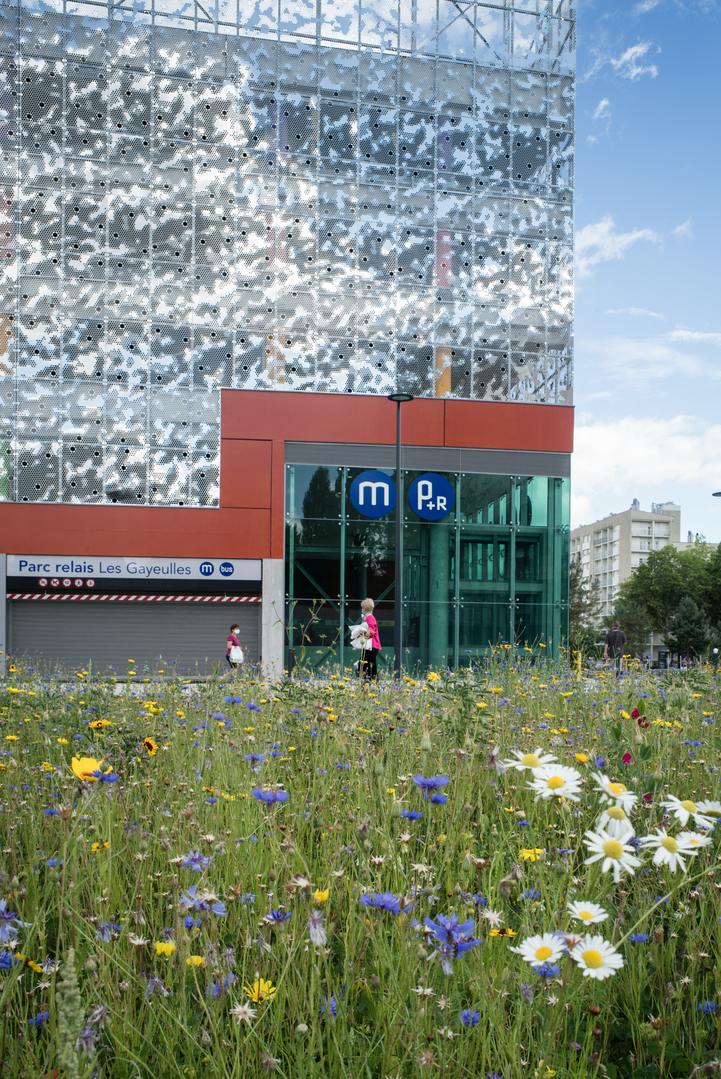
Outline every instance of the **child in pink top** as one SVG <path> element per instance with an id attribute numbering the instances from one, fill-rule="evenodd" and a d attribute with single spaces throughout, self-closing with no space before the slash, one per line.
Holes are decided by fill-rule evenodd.
<path id="1" fill-rule="evenodd" d="M 374 606 L 374 600 L 367 598 L 361 602 L 362 617 L 369 633 L 368 645 L 362 654 L 362 660 L 359 664 L 359 676 L 368 681 L 377 680 L 377 656 L 381 646 L 377 622 L 373 614 Z"/>

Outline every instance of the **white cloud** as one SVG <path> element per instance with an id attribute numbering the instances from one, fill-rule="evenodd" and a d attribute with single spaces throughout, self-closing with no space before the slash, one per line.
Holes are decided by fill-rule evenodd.
<path id="1" fill-rule="evenodd" d="M 603 98 L 594 111 L 593 116 L 594 121 L 604 118 L 610 115 L 610 102 L 608 98 Z"/>
<path id="2" fill-rule="evenodd" d="M 610 65 L 619 77 L 634 80 L 648 73 L 653 78 L 657 76 L 658 68 L 653 64 L 644 65 L 640 63 L 652 46 L 652 42 L 641 42 L 626 49 L 620 56 L 615 58 L 607 55 L 599 55 L 584 79 L 588 79 L 596 74 L 606 65 Z"/>
<path id="3" fill-rule="evenodd" d="M 665 316 L 656 312 L 634 307 L 628 307 L 630 308 L 618 309 L 609 309 L 606 314 L 628 314 L 636 316 L 643 316 L 656 318 L 665 321 Z"/>
<path id="4" fill-rule="evenodd" d="M 660 2 L 660 0 L 640 0 L 640 2 L 636 4 L 634 11 L 635 14 L 644 14 L 654 9 Z"/>
<path id="5" fill-rule="evenodd" d="M 721 345 L 721 333 L 695 331 L 683 329 L 678 329 L 667 333 L 668 340 L 679 341 L 685 341 L 699 343 L 709 343 L 717 345 Z"/>
<path id="6" fill-rule="evenodd" d="M 572 478 L 573 482 L 572 527 L 625 508 L 634 489 L 656 488 L 663 482 L 662 500 L 691 496 L 690 487 L 699 487 L 699 494 L 718 489 L 721 452 L 721 424 L 709 424 L 694 415 L 678 415 L 667 419 L 654 416 L 643 418 L 631 416 L 580 423 L 576 425 Z M 672 484 L 677 489 L 667 490 Z"/>
<path id="7" fill-rule="evenodd" d="M 692 238 L 692 229 L 691 220 L 690 218 L 683 222 L 682 224 L 671 230 L 672 235 L 682 238 Z"/>
<path id="8" fill-rule="evenodd" d="M 626 250 L 641 240 L 657 243 L 661 242 L 661 235 L 649 229 L 637 229 L 624 233 L 616 232 L 614 218 L 610 215 L 606 215 L 598 222 L 585 226 L 576 232 L 576 263 L 579 276 L 587 276 L 595 265 L 605 260 L 623 258 Z"/>
<path id="9" fill-rule="evenodd" d="M 624 387 L 625 392 L 640 392 L 642 386 L 648 392 L 659 394 L 663 381 L 681 377 L 684 383 L 689 379 L 700 378 L 716 381 L 721 380 L 721 367 L 708 362 L 700 357 L 680 350 L 668 341 L 669 336 L 634 338 L 613 335 L 608 337 L 583 339 L 579 340 L 576 351 L 578 364 L 583 363 L 586 370 L 592 370 L 606 379 L 614 379 Z"/>

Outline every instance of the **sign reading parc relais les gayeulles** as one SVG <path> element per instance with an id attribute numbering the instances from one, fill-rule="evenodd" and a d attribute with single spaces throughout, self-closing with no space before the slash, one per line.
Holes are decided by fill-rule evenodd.
<path id="1" fill-rule="evenodd" d="M 350 492 L 351 503 L 358 512 L 367 518 L 381 518 L 392 511 L 396 504 L 396 484 L 386 473 L 376 470 L 368 470 L 356 476 L 351 485 Z M 455 501 L 455 493 L 452 485 L 445 477 L 438 474 L 427 473 L 418 477 L 411 483 L 408 493 L 409 504 L 414 513 L 423 520 L 433 522 L 445 518 L 453 509 Z"/>
<path id="2" fill-rule="evenodd" d="M 7 577 L 88 577 L 99 580 L 129 579 L 148 582 L 157 581 L 227 580 L 260 581 L 262 574 L 262 560 L 228 559 L 161 558 L 102 556 L 36 555 L 7 555 Z"/>

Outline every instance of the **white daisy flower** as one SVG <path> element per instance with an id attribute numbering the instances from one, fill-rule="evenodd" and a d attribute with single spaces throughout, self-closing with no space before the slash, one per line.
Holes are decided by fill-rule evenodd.
<path id="1" fill-rule="evenodd" d="M 685 873 L 686 867 L 683 856 L 697 852 L 691 849 L 676 838 L 668 835 L 665 828 L 657 829 L 656 834 L 643 837 L 641 841 L 645 848 L 656 848 L 652 863 L 658 866 L 667 865 L 674 874 L 679 867 Z"/>
<path id="2" fill-rule="evenodd" d="M 678 834 L 677 838 L 679 842 L 689 846 L 694 853 L 702 847 L 711 845 L 712 841 L 711 837 L 707 835 L 688 831 L 683 831 Z"/>
<path id="3" fill-rule="evenodd" d="M 527 937 L 518 947 L 512 947 L 511 950 L 517 953 L 534 968 L 541 966 L 545 963 L 554 963 L 562 956 L 565 950 L 562 937 L 549 933 Z"/>
<path id="4" fill-rule="evenodd" d="M 634 831 L 633 826 L 624 808 L 619 805 L 609 805 L 599 817 L 597 823 L 597 827 L 608 832 L 608 834 L 615 838 L 619 838 Z"/>
<path id="5" fill-rule="evenodd" d="M 610 943 L 600 936 L 588 935 L 571 951 L 571 958 L 582 968 L 583 976 L 603 980 L 611 976 L 625 964 L 623 958 Z"/>
<path id="6" fill-rule="evenodd" d="M 619 806 L 629 813 L 633 812 L 638 796 L 629 791 L 624 784 L 616 781 L 611 781 L 609 777 L 600 772 L 596 772 L 592 775 L 597 784 L 596 789 L 601 795 L 601 801 Z"/>
<path id="7" fill-rule="evenodd" d="M 584 841 L 592 855 L 584 861 L 587 865 L 603 859 L 602 868 L 603 873 L 613 868 L 614 880 L 618 884 L 621 872 L 625 870 L 633 875 L 636 867 L 642 862 L 632 853 L 634 849 L 627 841 L 634 837 L 631 831 L 618 839 L 601 830 L 597 832 L 586 831 Z"/>
<path id="8" fill-rule="evenodd" d="M 554 797 L 563 797 L 575 801 L 580 801 L 579 792 L 582 776 L 577 770 L 561 765 L 554 764 L 541 766 L 533 771 L 533 778 L 529 788 L 537 792 L 535 801 L 542 799 L 547 800 Z"/>
<path id="9" fill-rule="evenodd" d="M 501 762 L 508 768 L 512 768 L 520 771 L 529 770 L 534 771 L 541 766 L 555 762 L 558 759 L 553 755 L 544 753 L 541 747 L 537 747 L 534 753 L 524 753 L 518 750 L 512 750 L 513 754 L 516 760 L 510 759 Z"/>
<path id="10" fill-rule="evenodd" d="M 662 807 L 668 810 L 683 826 L 687 825 L 690 818 L 693 818 L 694 822 L 697 826 L 710 829 L 714 826 L 715 822 L 714 818 L 710 815 L 705 815 L 693 801 L 689 800 L 680 800 L 676 797 L 672 795 L 668 795 L 667 801 L 661 803 Z"/>
<path id="11" fill-rule="evenodd" d="M 597 904 L 591 902 L 575 901 L 568 904 L 567 909 L 574 919 L 577 919 L 587 924 L 593 924 L 602 922 L 608 918 L 608 914 L 606 910 Z"/>
<path id="12" fill-rule="evenodd" d="M 712 800 L 704 800 L 697 803 L 697 811 L 704 816 L 712 819 L 717 822 L 721 819 L 721 802 Z"/>

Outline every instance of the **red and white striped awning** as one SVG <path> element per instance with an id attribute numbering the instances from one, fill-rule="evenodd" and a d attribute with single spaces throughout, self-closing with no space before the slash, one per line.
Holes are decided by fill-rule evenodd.
<path id="1" fill-rule="evenodd" d="M 7 600 L 37 601 L 114 602 L 172 602 L 195 603 L 261 603 L 261 596 L 183 595 L 106 594 L 98 593 L 7 593 Z"/>

